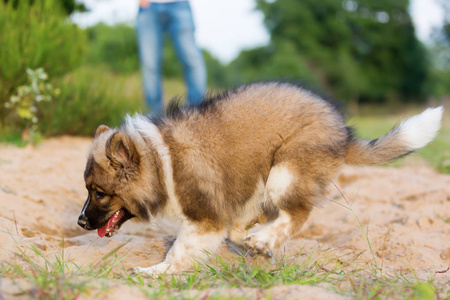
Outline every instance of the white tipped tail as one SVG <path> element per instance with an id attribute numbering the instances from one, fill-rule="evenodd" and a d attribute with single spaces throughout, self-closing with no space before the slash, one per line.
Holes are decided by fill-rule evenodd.
<path id="1" fill-rule="evenodd" d="M 441 122 L 443 111 L 443 106 L 435 108 L 430 108 L 418 115 L 412 117 L 401 123 L 400 126 L 393 129 L 383 136 L 377 139 L 371 141 L 358 139 L 351 137 L 347 146 L 347 151 L 345 159 L 346 163 L 357 165 L 373 165 L 385 163 L 391 160 L 408 154 L 413 151 L 423 147 L 435 138 L 441 126 Z"/>
<path id="2" fill-rule="evenodd" d="M 409 147 L 411 151 L 422 148 L 430 142 L 435 138 L 441 126 L 441 122 L 443 111 L 443 107 L 441 106 L 436 108 L 429 108 L 420 114 L 412 117 L 401 123 L 399 127 L 399 135 L 402 141 Z"/>

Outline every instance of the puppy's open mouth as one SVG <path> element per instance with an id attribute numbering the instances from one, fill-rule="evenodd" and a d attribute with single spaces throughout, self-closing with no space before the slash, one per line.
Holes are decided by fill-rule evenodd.
<path id="1" fill-rule="evenodd" d="M 98 236 L 101 237 L 108 236 L 106 237 L 111 237 L 116 234 L 118 230 L 123 223 L 130 218 L 129 214 L 126 210 L 122 209 L 120 209 L 112 215 L 106 224 L 98 228 Z"/>

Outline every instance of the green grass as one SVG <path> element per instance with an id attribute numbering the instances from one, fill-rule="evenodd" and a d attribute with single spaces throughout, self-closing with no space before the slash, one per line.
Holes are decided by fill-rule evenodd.
<path id="1" fill-rule="evenodd" d="M 49 259 L 37 248 L 33 246 L 24 249 L 18 245 L 16 255 L 22 262 L 14 264 L 0 263 L 0 278 L 8 278 L 19 288 L 17 295 L 28 296 L 32 299 L 75 299 L 87 297 L 102 298 L 117 287 L 126 286 L 140 291 L 150 299 L 162 298 L 169 299 L 195 299 L 191 291 L 197 291 L 197 295 L 201 295 L 201 291 L 211 288 L 213 293 L 203 299 L 222 299 L 226 298 L 223 294 L 227 289 L 248 287 L 254 289 L 265 298 L 270 298 L 270 288 L 282 285 L 318 285 L 337 294 L 348 296 L 353 299 L 450 299 L 450 283 L 442 285 L 436 284 L 432 278 L 425 280 L 417 279 L 413 271 L 400 274 L 396 273 L 388 275 L 382 274 L 375 265 L 362 265 L 345 257 L 336 257 L 330 252 L 318 249 L 309 253 L 299 252 L 296 256 L 280 257 L 274 261 L 269 261 L 259 257 L 254 258 L 239 256 L 225 258 L 220 256 L 212 257 L 210 261 L 199 263 L 195 270 L 178 275 L 163 275 L 156 278 L 147 278 L 139 275 L 131 277 L 121 264 L 127 255 L 118 256 L 117 251 L 126 244 L 122 244 L 99 260 L 86 266 L 79 266 L 67 256 L 62 245 L 59 255 Z"/>
<path id="2" fill-rule="evenodd" d="M 34 299 L 74 299 L 83 294 L 89 294 L 91 290 L 99 291 L 103 291 L 105 286 L 102 284 L 101 279 L 115 278 L 112 269 L 118 265 L 126 256 L 118 257 L 117 252 L 124 244 L 116 248 L 98 261 L 81 268 L 65 254 L 64 239 L 63 240 L 59 254 L 52 258 L 46 257 L 38 248 L 33 245 L 29 247 L 22 247 L 17 244 L 17 252 L 13 253 L 20 259 L 21 263 L 10 264 L 0 263 L 0 279 L 3 277 L 12 279 L 19 289 L 17 296 L 22 295 L 27 295 Z"/>
<path id="3" fill-rule="evenodd" d="M 381 276 L 374 278 L 367 276 L 356 277 L 356 273 L 354 277 L 350 279 L 351 289 L 354 294 L 352 298 L 357 299 L 421 299 L 425 300 L 440 299 L 449 299 L 450 290 L 446 287 L 435 284 L 433 280 L 424 281 L 420 281 L 416 279 L 410 279 L 403 275 L 397 274 L 390 276 Z"/>

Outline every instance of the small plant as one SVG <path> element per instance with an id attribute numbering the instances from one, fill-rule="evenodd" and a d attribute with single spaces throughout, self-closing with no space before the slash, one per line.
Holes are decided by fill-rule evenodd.
<path id="1" fill-rule="evenodd" d="M 38 107 L 40 102 L 49 102 L 52 100 L 52 96 L 59 94 L 59 90 L 54 88 L 50 83 L 46 82 L 49 78 L 42 67 L 35 70 L 27 69 L 28 84 L 17 87 L 17 93 L 11 96 L 9 100 L 5 104 L 5 108 L 9 109 L 19 120 L 18 121 L 22 134 L 22 140 L 25 142 L 30 142 L 34 144 L 40 141 L 41 135 L 39 131 Z"/>

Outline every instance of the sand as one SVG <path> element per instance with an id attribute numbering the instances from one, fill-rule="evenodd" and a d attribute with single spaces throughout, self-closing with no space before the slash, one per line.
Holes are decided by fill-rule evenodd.
<path id="1" fill-rule="evenodd" d="M 373 266 L 373 258 L 366 239 L 358 223 L 358 218 L 367 234 L 378 266 L 386 273 L 413 270 L 419 279 L 433 278 L 444 284 L 450 282 L 450 271 L 444 272 L 450 266 L 450 176 L 438 173 L 423 164 L 415 163 L 402 168 L 380 167 L 345 167 L 329 189 L 322 206 L 314 210 L 298 237 L 288 242 L 283 249 L 288 256 L 301 250 L 306 253 L 313 251 L 332 251 L 333 255 Z M 63 236 L 65 255 L 79 266 L 84 267 L 97 262 L 112 249 L 121 245 L 131 237 L 130 241 L 118 251 L 119 256 L 128 252 L 127 258 L 115 267 L 119 271 L 136 266 L 149 266 L 162 261 L 165 251 L 165 239 L 160 235 L 143 224 L 126 223 L 117 235 L 110 239 L 98 237 L 96 233 L 82 230 L 77 224 L 77 218 L 87 195 L 83 179 L 83 174 L 90 138 L 60 137 L 46 140 L 38 147 L 29 146 L 22 148 L 0 144 L 0 261 L 4 264 L 24 264 L 17 256 L 18 247 L 32 257 L 37 257 L 30 249 L 33 244 L 42 254 L 50 259 L 61 254 Z M 338 299 L 342 297 L 319 287 L 303 286 L 279 287 L 271 288 L 268 293 L 276 299 L 287 298 L 293 299 L 303 294 L 302 299 Z M 135 298 L 146 298 L 142 292 L 131 287 L 118 285 L 110 290 L 104 298 L 116 298 L 126 294 Z M 260 292 L 254 289 L 240 290 L 192 292 L 198 297 L 204 297 L 215 293 L 257 298 Z M 18 290 L 8 279 L 4 278 L 0 291 L 5 295 L 12 295 Z M 225 246 L 219 252 L 229 253 Z"/>

